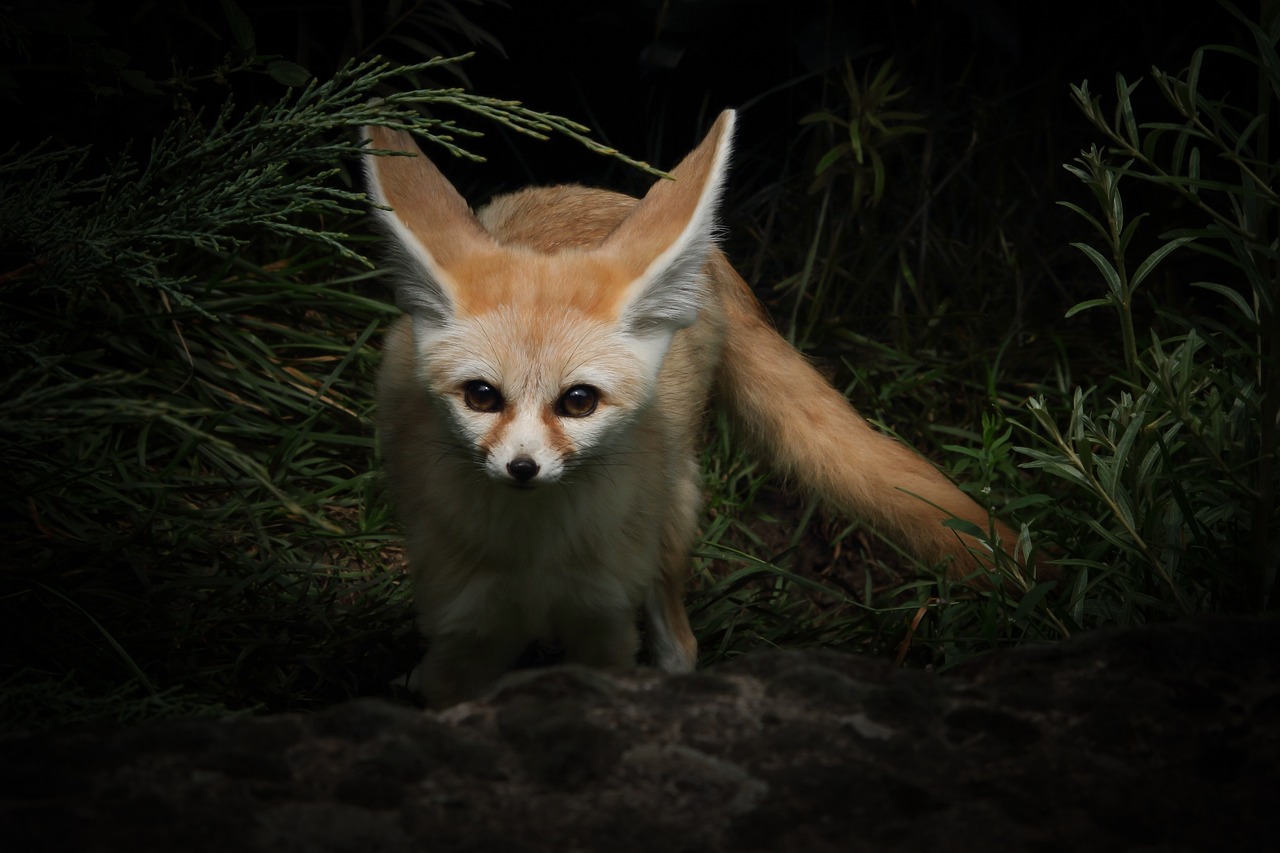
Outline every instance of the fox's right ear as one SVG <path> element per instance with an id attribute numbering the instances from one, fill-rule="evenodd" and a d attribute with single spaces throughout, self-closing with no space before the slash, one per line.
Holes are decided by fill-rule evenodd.
<path id="1" fill-rule="evenodd" d="M 365 126 L 361 132 L 367 150 L 400 152 L 395 154 L 364 154 L 364 169 L 368 194 L 376 206 L 373 212 L 391 240 L 401 268 L 401 278 L 396 287 L 396 305 L 415 318 L 415 327 L 424 324 L 437 329 L 449 323 L 456 315 L 459 297 L 457 282 L 449 271 L 469 254 L 492 244 L 492 239 L 472 213 L 465 200 L 419 148 L 408 133 L 379 126 Z"/>

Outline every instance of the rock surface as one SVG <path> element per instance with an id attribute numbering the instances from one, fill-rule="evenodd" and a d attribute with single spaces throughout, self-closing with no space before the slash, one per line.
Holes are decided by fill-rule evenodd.
<path id="1" fill-rule="evenodd" d="M 586 851 L 1063 850 L 1196 850 L 1240 848 L 1272 836 L 1280 786 L 1280 622 L 1257 620 L 1203 620 L 1123 632 L 1102 632 L 1058 645 L 996 654 L 941 675 L 895 669 L 884 661 L 820 651 L 762 653 L 691 675 L 616 674 L 561 667 L 513 674 L 483 700 L 432 714 L 378 700 L 354 701 L 321 713 L 160 722 L 113 730 L 82 729 L 0 738 L 0 837 L 8 850 L 140 851 Z"/>

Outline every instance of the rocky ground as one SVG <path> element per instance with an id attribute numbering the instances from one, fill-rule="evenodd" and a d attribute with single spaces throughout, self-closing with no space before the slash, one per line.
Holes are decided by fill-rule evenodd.
<path id="1" fill-rule="evenodd" d="M 560 851 L 1089 850 L 1192 851 L 1243 848 L 1272 837 L 1280 786 L 1280 622 L 1222 619 L 1090 635 L 1060 645 L 1000 653 L 940 675 L 895 669 L 885 661 L 820 651 L 764 653 L 683 677 L 604 673 L 563 667 L 514 673 L 483 700 L 433 714 L 381 701 L 355 701 L 318 714 L 168 721 L 115 729 L 88 728 L 0 737 L 0 839 L 13 851 Z"/>

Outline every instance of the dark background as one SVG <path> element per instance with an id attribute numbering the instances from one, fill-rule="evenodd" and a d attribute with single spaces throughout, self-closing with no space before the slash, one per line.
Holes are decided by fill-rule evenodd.
<path id="1" fill-rule="evenodd" d="M 1189 3 L 1174 15 L 1173 4 L 1153 2 L 1018 2 L 1014 0 L 670 0 L 612 3 L 580 2 L 513 3 L 511 8 L 485 7 L 477 17 L 501 40 L 507 58 L 484 51 L 464 67 L 478 90 L 585 121 L 611 144 L 666 167 L 689 148 L 719 109 L 741 108 L 739 173 L 754 173 L 753 153 L 777 156 L 798 133 L 796 120 L 834 98 L 822 69 L 848 56 L 859 70 L 892 58 L 915 102 L 902 108 L 923 111 L 938 125 L 977 109 L 1005 114 L 1004 130 L 1038 153 L 1050 146 L 1064 162 L 1095 136 L 1070 102 L 1069 85 L 1088 79 L 1095 92 L 1110 96 L 1117 71 L 1131 80 L 1148 74 L 1152 65 L 1173 73 L 1185 66 L 1194 47 L 1219 40 L 1240 43 L 1242 28 L 1213 0 Z M 538 175 L 557 180 L 583 175 L 583 166 L 560 154 L 523 149 L 521 156 L 538 159 Z"/>
<path id="2" fill-rule="evenodd" d="M 1242 29 L 1217 2 L 1178 4 L 1159 2 L 1021 2 L 1017 0 L 643 0 L 613 3 L 588 0 L 382 4 L 353 2 L 245 3 L 240 7 L 254 28 L 257 52 L 295 60 L 323 80 L 347 59 L 379 53 L 402 62 L 419 61 L 425 52 L 477 54 L 462 66 L 468 86 L 485 95 L 511 99 L 591 125 L 598 138 L 661 167 L 670 167 L 723 107 L 741 108 L 735 185 L 774 181 L 788 150 L 801 136 L 798 119 L 832 100 L 837 75 L 820 72 L 848 57 L 860 71 L 891 58 L 913 96 L 904 108 L 926 113 L 933 127 L 955 126 L 961 145 L 979 128 L 976 156 L 1018 156 L 1056 183 L 1062 164 L 1095 137 L 1070 102 L 1068 86 L 1088 78 L 1096 92 L 1110 94 L 1116 71 L 1133 80 L 1155 66 L 1177 72 L 1197 45 L 1218 41 L 1242 43 Z M 9 58 L 0 65 L 0 91 L 10 118 L 3 133 L 28 146 L 48 136 L 72 144 L 91 144 L 104 157 L 142 136 L 173 110 L 216 107 L 231 91 L 243 106 L 280 96 L 282 87 L 260 74 L 190 82 L 179 105 L 163 81 L 184 75 L 201 77 L 238 50 L 226 11 L 218 2 L 76 4 L 19 0 L 0 11 L 0 40 Z M 581 180 L 642 188 L 644 177 L 588 158 L 568 140 L 538 145 L 499 132 L 474 147 L 494 160 L 484 173 L 460 172 L 458 180 L 490 191 L 534 181 Z M 405 24 L 413 7 L 443 22 L 430 30 Z M 143 91 L 120 78 L 122 69 L 160 83 L 155 92 Z M 435 82 L 454 86 L 459 80 L 443 71 Z"/>

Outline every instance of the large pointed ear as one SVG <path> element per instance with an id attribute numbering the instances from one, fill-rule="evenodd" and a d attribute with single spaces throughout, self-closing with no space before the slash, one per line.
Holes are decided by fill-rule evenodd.
<path id="1" fill-rule="evenodd" d="M 402 273 L 395 290 L 398 307 L 414 316 L 416 321 L 437 328 L 447 323 L 456 313 L 458 302 L 457 282 L 449 272 L 461 259 L 492 244 L 492 239 L 473 215 L 464 199 L 418 147 L 408 133 L 377 126 L 366 126 L 362 133 L 368 151 L 391 151 L 397 154 L 364 154 L 367 191 L 377 206 L 373 212 L 390 238 Z"/>
<path id="2" fill-rule="evenodd" d="M 662 180 L 655 184 L 627 218 L 604 240 L 600 247 L 633 276 L 624 298 L 621 317 L 624 328 L 635 335 L 663 334 L 667 339 L 678 329 L 691 325 L 696 319 L 704 285 L 702 270 L 715 241 L 717 211 L 729 160 L 735 112 L 727 109 L 717 119 L 704 139 L 671 173 L 673 180 Z"/>

